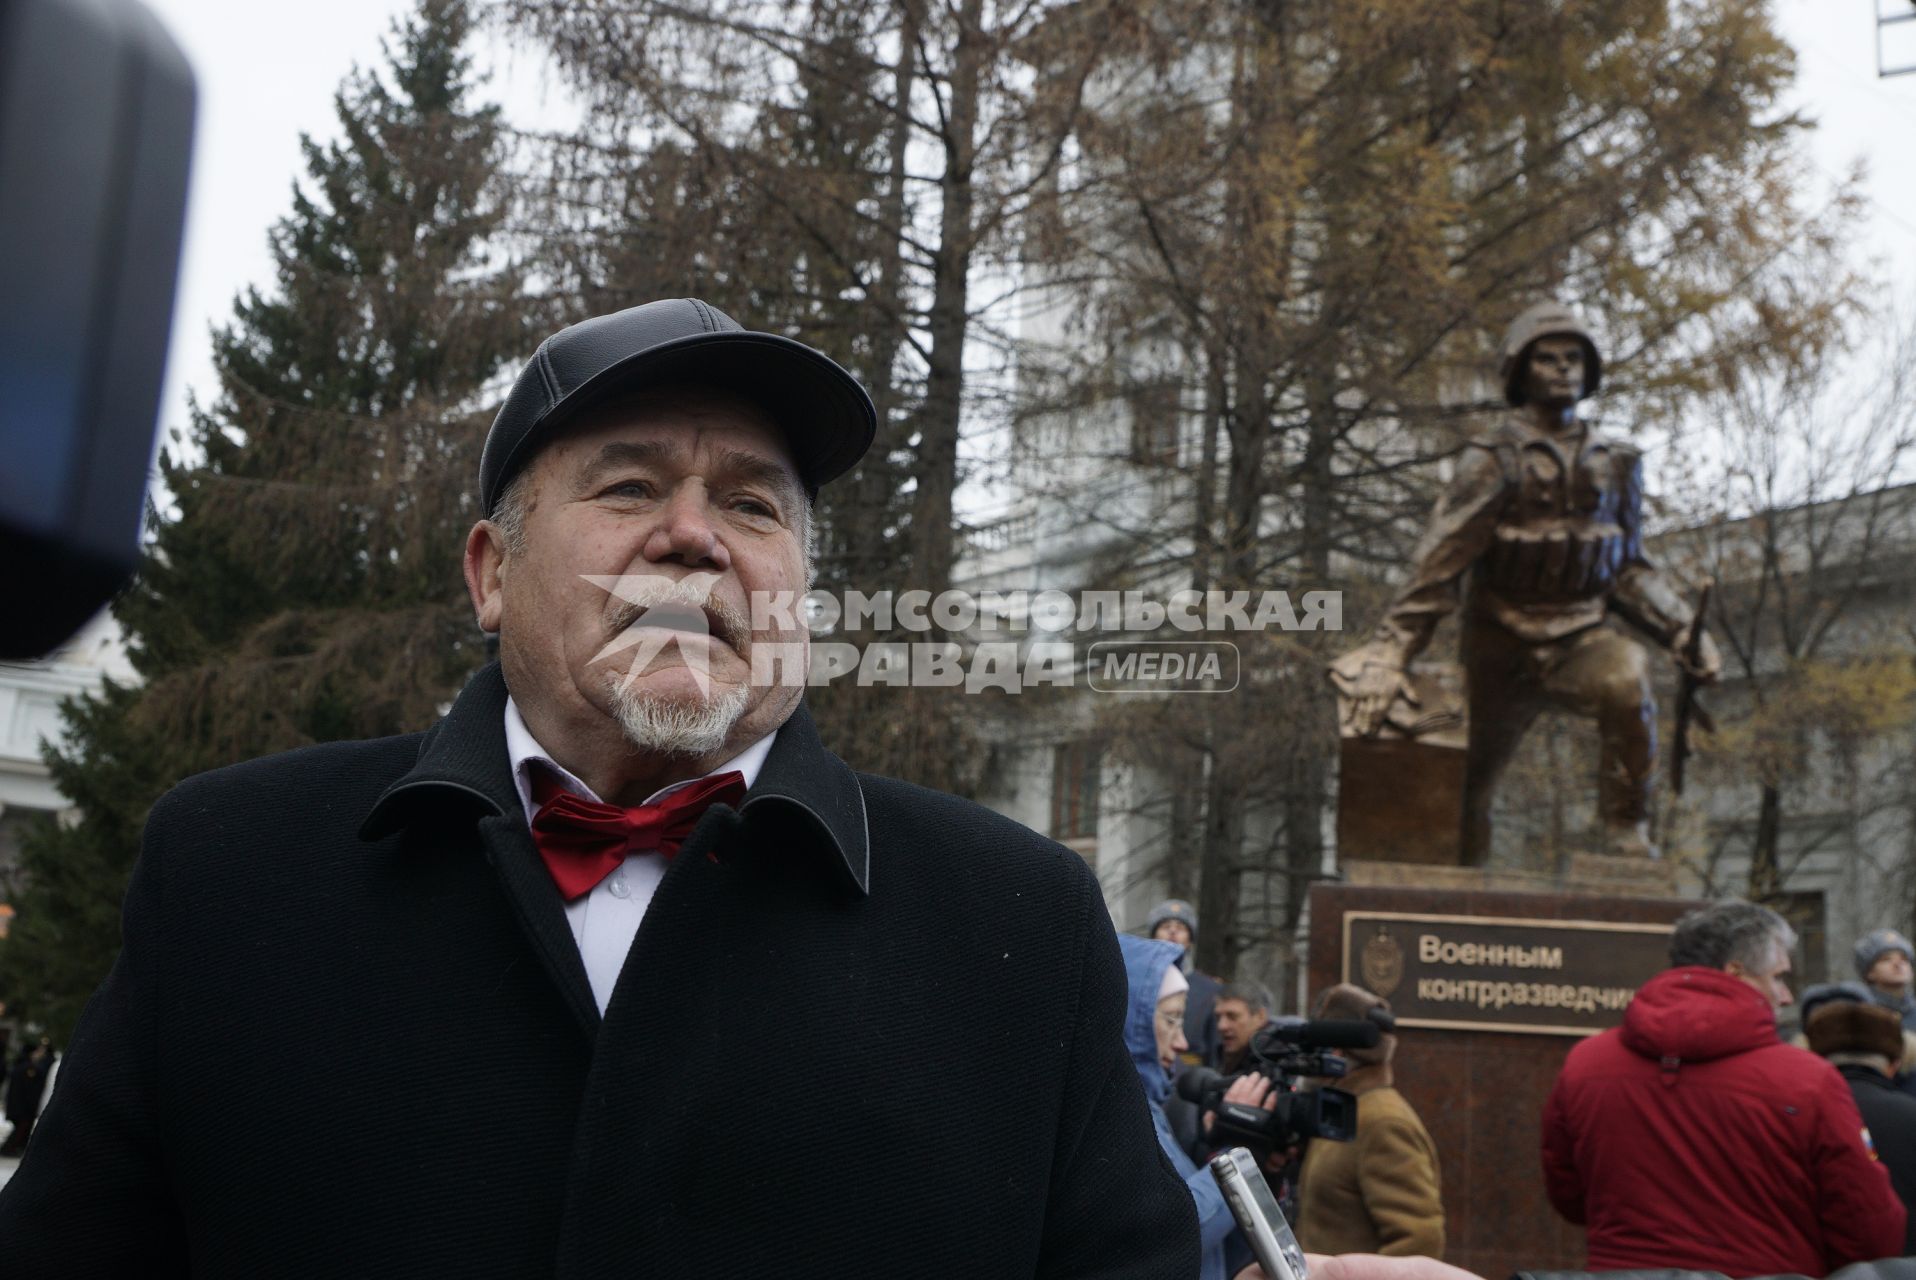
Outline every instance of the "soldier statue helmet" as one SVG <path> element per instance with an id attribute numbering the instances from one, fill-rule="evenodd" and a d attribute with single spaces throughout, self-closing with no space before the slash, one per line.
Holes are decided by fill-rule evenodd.
<path id="1" fill-rule="evenodd" d="M 1509 326 L 1500 345 L 1500 375 L 1507 403 L 1514 408 L 1524 405 L 1529 370 L 1524 358 L 1533 342 L 1546 337 L 1575 337 L 1583 347 L 1583 385 L 1580 399 L 1593 395 L 1601 386 L 1603 361 L 1595 336 L 1576 312 L 1556 302 L 1540 302 L 1526 309 Z"/>

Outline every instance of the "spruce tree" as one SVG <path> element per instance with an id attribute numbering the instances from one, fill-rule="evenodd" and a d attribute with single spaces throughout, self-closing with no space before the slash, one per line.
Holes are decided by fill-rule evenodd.
<path id="1" fill-rule="evenodd" d="M 27 834 L 12 898 L 17 914 L 0 952 L 0 999 L 62 1038 L 118 951 L 118 907 L 150 805 L 179 779 L 209 768 L 314 742 L 403 732 L 425 726 L 485 656 L 456 567 L 464 534 L 478 514 L 472 488 L 485 427 L 484 387 L 505 360 L 524 347 L 528 328 L 517 267 L 501 260 L 507 200 L 498 109 L 472 102 L 476 79 L 464 47 L 472 20 L 467 0 L 423 0 L 386 43 L 384 69 L 351 73 L 334 98 L 341 138 L 325 145 L 303 137 L 305 179 L 295 183 L 291 213 L 270 232 L 276 275 L 270 290 L 247 289 L 214 339 L 219 393 L 174 440 L 161 465 L 172 512 L 157 516 L 140 572 L 114 607 L 143 682 L 68 705 L 69 744 L 47 753 L 54 780 L 76 809 L 78 822 L 41 824 Z"/>

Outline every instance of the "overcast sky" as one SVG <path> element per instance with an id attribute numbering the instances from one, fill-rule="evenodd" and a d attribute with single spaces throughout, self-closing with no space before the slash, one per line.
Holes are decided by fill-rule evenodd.
<path id="1" fill-rule="evenodd" d="M 184 423 L 187 388 L 209 397 L 214 387 L 208 330 L 228 317 L 236 292 L 272 278 L 265 231 L 289 209 L 291 185 L 301 171 L 298 138 L 302 130 L 324 140 L 336 135 L 331 96 L 350 67 L 379 65 L 381 39 L 395 18 L 413 6 L 401 0 L 330 0 L 325 5 L 244 0 L 147 0 L 181 43 L 198 73 L 201 95 L 192 197 L 162 420 L 168 431 Z M 1784 33 L 1800 51 L 1797 105 L 1822 122 L 1812 149 L 1817 169 L 1830 182 L 1859 157 L 1868 164 L 1871 213 L 1865 248 L 1908 296 L 1916 293 L 1916 167 L 1908 140 L 1916 134 L 1916 75 L 1878 80 L 1873 11 L 1914 12 L 1903 0 L 1779 0 L 1775 7 Z M 488 39 L 478 55 L 493 77 L 489 90 L 516 123 L 549 127 L 567 119 L 569 107 L 538 58 Z M 1916 65 L 1916 22 L 1904 26 L 1896 55 Z"/>

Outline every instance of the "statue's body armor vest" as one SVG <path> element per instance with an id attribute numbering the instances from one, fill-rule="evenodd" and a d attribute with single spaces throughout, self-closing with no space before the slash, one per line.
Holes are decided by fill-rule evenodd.
<path id="1" fill-rule="evenodd" d="M 1509 604 L 1569 604 L 1598 599 L 1613 591 L 1630 554 L 1623 518 L 1630 461 L 1600 436 L 1588 432 L 1564 441 L 1541 437 L 1500 440 L 1495 448 L 1514 491 L 1495 527 L 1494 540 L 1475 567 L 1478 583 Z"/>

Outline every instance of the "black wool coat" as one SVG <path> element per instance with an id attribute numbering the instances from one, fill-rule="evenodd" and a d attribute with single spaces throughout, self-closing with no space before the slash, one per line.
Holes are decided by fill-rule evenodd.
<path id="1" fill-rule="evenodd" d="M 823 748 L 802 708 L 786 723 L 742 807 L 710 809 L 663 877 L 601 1019 L 556 891 L 531 842 L 504 750 L 505 682 L 495 665 L 477 674 L 442 722 L 425 734 L 304 749 L 190 778 L 155 805 L 124 909 L 124 951 L 77 1026 L 58 1084 L 19 1170 L 0 1194 L 0 1243 L 21 1274 L 241 1277 L 432 1277 L 1115 1277 L 1166 1280 L 1198 1274 L 1194 1203 L 1161 1153 L 1123 1038 L 1125 974 L 1095 876 L 1070 851 L 974 804 L 850 769 Z"/>
<path id="2" fill-rule="evenodd" d="M 1895 1192 L 1909 1212 L 1904 1245 L 1905 1255 L 1916 1254 L 1916 1099 L 1898 1088 L 1893 1081 L 1872 1067 L 1858 1064 L 1841 1064 L 1838 1069 L 1848 1083 L 1862 1119 L 1868 1129 L 1876 1155 L 1889 1172 Z"/>

